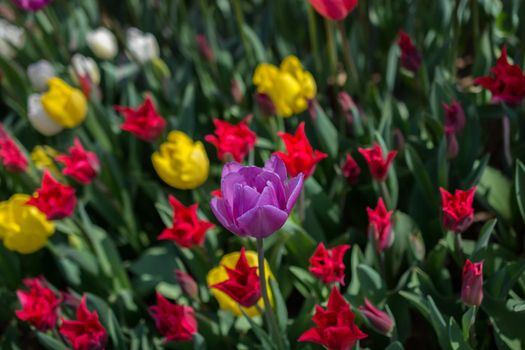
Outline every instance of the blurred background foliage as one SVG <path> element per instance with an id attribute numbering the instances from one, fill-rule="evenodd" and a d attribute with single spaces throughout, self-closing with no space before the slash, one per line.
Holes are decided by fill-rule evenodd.
<path id="1" fill-rule="evenodd" d="M 212 117 L 236 122 L 253 112 L 251 127 L 259 135 L 253 162 L 260 165 L 280 145 L 274 127 L 291 132 L 305 119 L 311 144 L 329 155 L 305 185 L 307 212 L 303 224 L 296 216 L 268 240 L 268 259 L 284 301 L 277 308 L 293 348 L 308 350 L 316 347 L 294 341 L 308 328 L 314 305 L 326 300 L 328 292 L 308 272 L 308 259 L 319 241 L 329 246 L 350 242 L 353 248 L 346 258 L 348 288 L 344 294 L 355 308 L 366 298 L 390 311 L 396 324 L 392 340 L 369 330 L 370 337 L 360 343 L 361 348 L 387 349 L 520 349 L 524 347 L 525 285 L 523 250 L 525 168 L 520 162 L 525 155 L 523 108 L 489 103 L 490 95 L 472 84 L 473 78 L 487 74 L 505 45 L 514 64 L 524 67 L 525 3 L 518 0 L 363 0 L 343 23 L 327 23 L 302 0 L 212 0 L 124 0 L 120 1 L 58 0 L 36 14 L 21 12 L 4 0 L 1 5 L 14 11 L 11 21 L 26 29 L 26 43 L 13 60 L 1 57 L 0 119 L 29 153 L 35 145 L 50 145 L 64 153 L 77 135 L 86 147 L 96 151 L 102 163 L 102 172 L 93 185 L 77 189 L 79 204 L 74 218 L 61 221 L 47 248 L 24 257 L 0 247 L 0 349 L 57 348 L 48 334 L 35 334 L 13 316 L 17 305 L 15 293 L 23 277 L 43 274 L 55 287 L 77 294 L 88 293 L 91 308 L 98 309 L 103 323 L 109 331 L 109 349 L 206 348 L 258 348 L 261 341 L 246 321 L 219 310 L 205 284 L 206 273 L 227 253 L 243 247 L 255 249 L 253 241 L 239 238 L 218 227 L 208 234 L 204 248 L 185 249 L 155 239 L 164 227 L 171 225 L 171 210 L 167 201 L 169 192 L 187 204 L 199 202 L 201 217 L 214 221 L 209 206 L 210 192 L 217 188 L 222 165 L 210 143 L 205 145 L 213 167 L 208 181 L 195 191 L 176 191 L 161 183 L 151 166 L 150 155 L 159 146 L 142 143 L 119 129 L 121 119 L 112 108 L 113 104 L 137 106 L 146 92 L 152 96 L 171 129 L 182 130 L 198 141 L 213 131 Z M 91 94 L 88 119 L 82 126 L 51 138 L 38 134 L 27 122 L 27 99 L 32 90 L 25 68 L 40 59 L 52 61 L 60 76 L 71 82 L 67 68 L 74 52 L 90 56 L 85 33 L 101 25 L 110 28 L 118 38 L 120 53 L 113 61 L 98 61 L 102 76 L 98 94 Z M 439 187 L 464 189 L 477 185 L 475 223 L 463 237 L 462 251 L 473 259 L 485 261 L 485 297 L 475 325 L 477 344 L 471 345 L 463 339 L 469 316 L 458 299 L 462 270 L 451 258 L 452 244 L 442 227 Z M 372 244 L 368 241 L 366 207 L 374 207 L 380 191 L 365 170 L 357 186 L 348 186 L 339 169 L 346 153 L 352 153 L 363 170 L 367 167 L 356 148 L 376 142 L 400 152 L 388 179 L 395 215 L 395 244 L 386 254 L 385 280 L 381 277 Z M 287 119 L 270 120 L 257 110 L 251 78 L 257 63 L 266 62 L 276 64 L 287 55 L 295 54 L 315 77 L 318 87 L 317 102 L 309 112 Z M 154 302 L 154 290 L 180 302 L 192 304 L 197 309 L 200 334 L 193 343 L 163 345 L 145 308 Z M 125 30 L 132 26 L 154 34 L 160 45 L 160 59 L 139 66 L 125 54 Z M 442 104 L 458 100 L 466 111 L 466 126 L 458 138 L 460 151 L 455 159 L 447 159 Z M 410 33 L 424 60 L 417 75 L 399 67 L 398 31 Z M 31 193 L 40 183 L 35 168 L 27 175 L 0 174 L 0 199 L 6 199 L 14 192 Z M 200 285 L 200 301 L 184 297 L 173 273 L 176 268 L 191 272 Z M 346 72 L 342 35 L 347 37 L 358 72 L 357 80 Z M 349 117 L 338 104 L 337 93 L 346 90 L 355 102 Z M 338 47 L 336 68 L 331 65 L 327 45 L 327 30 L 333 33 Z M 510 118 L 510 161 L 504 156 L 503 116 Z M 195 39 L 198 33 L 206 36 L 214 57 L 203 56 Z M 232 95 L 232 84 L 240 90 Z"/>

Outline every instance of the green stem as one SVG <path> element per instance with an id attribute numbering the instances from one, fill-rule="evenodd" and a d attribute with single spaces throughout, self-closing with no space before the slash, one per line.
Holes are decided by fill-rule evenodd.
<path id="1" fill-rule="evenodd" d="M 348 40 L 343 22 L 339 21 L 337 24 L 340 34 L 343 46 L 343 53 L 346 65 L 352 78 L 352 82 L 351 86 L 355 89 L 352 91 L 358 91 L 359 83 L 359 77 L 357 69 L 354 61 L 352 56 L 350 44 Z"/>
<path id="2" fill-rule="evenodd" d="M 386 203 L 388 209 L 393 209 L 393 203 L 391 202 L 391 198 L 390 193 L 385 181 L 381 181 L 380 184 L 381 191 Z"/>
<path id="3" fill-rule="evenodd" d="M 279 329 L 277 323 L 270 301 L 267 288 L 265 267 L 264 258 L 264 243 L 262 238 L 257 238 L 257 244 L 258 264 L 259 274 L 261 293 L 264 303 L 264 312 L 270 333 L 271 338 L 276 341 L 277 349 L 284 349 L 281 336 L 279 333 Z"/>
<path id="4" fill-rule="evenodd" d="M 472 306 L 472 308 L 473 312 L 472 312 L 470 321 L 469 326 L 469 331 L 468 335 L 469 337 L 468 339 L 471 345 L 473 345 L 473 348 L 476 348 L 475 343 L 476 337 L 475 324 L 477 312 L 477 308 L 476 306 Z"/>
<path id="5" fill-rule="evenodd" d="M 234 9 L 234 13 L 240 34 L 242 43 L 246 54 L 251 63 L 252 59 L 250 47 L 248 44 L 248 40 L 244 31 L 244 23 L 245 23 L 243 14 L 241 4 L 239 0 L 230 0 L 232 1 L 232 5 Z"/>
<path id="6" fill-rule="evenodd" d="M 301 224 L 304 222 L 305 216 L 305 193 L 304 189 L 303 189 L 300 194 L 298 204 L 299 220 Z"/>
<path id="7" fill-rule="evenodd" d="M 308 23 L 310 38 L 311 49 L 314 54 L 314 60 L 315 68 L 318 74 L 320 73 L 321 69 L 321 65 L 320 58 L 318 54 L 319 50 L 318 49 L 318 42 L 317 31 L 316 18 L 315 13 L 312 6 L 308 5 Z"/>
<path id="8" fill-rule="evenodd" d="M 327 47 L 329 59 L 330 67 L 330 74 L 334 76 L 336 75 L 337 69 L 337 56 L 336 51 L 337 53 L 334 37 L 332 25 L 332 21 L 325 19 L 324 24 L 325 22 L 325 27 L 327 39 Z"/>
<path id="9" fill-rule="evenodd" d="M 461 233 L 453 233 L 454 237 L 454 253 L 456 257 L 456 261 L 461 269 L 462 268 L 463 268 L 464 261 L 463 260 L 463 254 L 461 248 Z"/>

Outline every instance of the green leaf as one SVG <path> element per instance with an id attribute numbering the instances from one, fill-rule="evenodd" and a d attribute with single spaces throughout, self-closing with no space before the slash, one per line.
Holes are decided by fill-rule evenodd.
<path id="1" fill-rule="evenodd" d="M 53 350 L 68 350 L 69 348 L 60 341 L 46 334 L 41 332 L 37 332 L 37 338 L 40 344 L 46 348 L 46 349 Z"/>
<path id="2" fill-rule="evenodd" d="M 498 170 L 492 167 L 487 166 L 484 171 L 480 180 L 479 187 L 477 192 L 484 195 L 485 198 L 489 205 L 501 215 L 505 220 L 511 220 L 512 216 L 511 203 L 511 181 Z"/>
<path id="3" fill-rule="evenodd" d="M 323 150 L 327 152 L 331 158 L 336 159 L 338 154 L 338 148 L 339 144 L 338 139 L 338 134 L 337 130 L 324 111 L 320 105 L 316 104 L 317 117 L 315 121 L 315 129 L 317 133 L 318 138 Z"/>
<path id="4" fill-rule="evenodd" d="M 454 318 L 450 317 L 448 324 L 448 335 L 450 339 L 450 346 L 452 350 L 473 350 L 463 337 L 461 330 L 454 319 Z"/>
<path id="5" fill-rule="evenodd" d="M 464 340 L 468 340 L 469 338 L 470 329 L 473 325 L 474 318 L 476 314 L 476 310 L 475 307 L 469 307 L 467 311 L 462 317 L 462 326 L 463 336 Z"/>
<path id="6" fill-rule="evenodd" d="M 481 253 L 487 246 L 493 231 L 497 223 L 497 219 L 495 218 L 485 223 L 480 232 L 479 238 L 476 242 L 474 250 L 471 256 L 473 261 L 478 261 Z"/>
<path id="7" fill-rule="evenodd" d="M 382 278 L 378 272 L 377 272 L 369 266 L 363 264 L 359 264 L 357 268 L 357 275 L 359 279 L 360 286 L 364 292 L 364 296 L 368 297 L 372 302 L 377 303 L 383 300 L 386 293 L 384 284 Z"/>
<path id="8" fill-rule="evenodd" d="M 404 350 L 404 348 L 402 344 L 398 341 L 395 342 L 390 344 L 385 350 Z"/>
<path id="9" fill-rule="evenodd" d="M 525 221 L 525 166 L 519 159 L 516 164 L 515 181 L 515 192 L 519 209 L 523 220 Z"/>
<path id="10" fill-rule="evenodd" d="M 405 156 L 406 161 L 408 166 L 412 173 L 415 179 L 417 184 L 423 192 L 428 203 L 432 208 L 439 208 L 439 203 L 436 196 L 432 182 L 419 156 L 413 147 L 409 145 L 406 145 Z"/>
<path id="11" fill-rule="evenodd" d="M 287 323 L 288 319 L 288 314 L 287 310 L 286 303 L 281 293 L 278 285 L 276 281 L 271 277 L 269 280 L 275 303 L 275 307 L 277 319 L 280 328 L 282 332 L 282 334 L 286 334 Z"/>
<path id="12" fill-rule="evenodd" d="M 239 308 L 240 310 L 250 325 L 256 336 L 259 340 L 264 349 L 269 349 L 267 350 L 275 349 L 275 343 L 265 331 L 265 330 L 255 323 L 245 312 L 240 306 Z"/>

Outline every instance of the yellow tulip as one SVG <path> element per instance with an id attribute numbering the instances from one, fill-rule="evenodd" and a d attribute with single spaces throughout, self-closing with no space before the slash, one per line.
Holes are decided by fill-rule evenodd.
<path id="1" fill-rule="evenodd" d="M 23 254 L 27 254 L 35 252 L 45 246 L 49 237 L 54 233 L 54 224 L 46 219 L 45 214 L 41 212 L 38 208 L 25 204 L 32 197 L 24 194 L 15 194 L 8 200 L 0 203 L 0 239 L 3 239 L 6 248 Z"/>
<path id="2" fill-rule="evenodd" d="M 59 155 L 59 152 L 53 148 L 49 146 L 41 146 L 39 145 L 34 147 L 31 153 L 31 158 L 34 163 L 36 168 L 40 170 L 44 170 L 46 169 L 50 171 L 56 177 L 60 177 L 61 175 L 53 160 L 57 156 Z"/>
<path id="3" fill-rule="evenodd" d="M 228 279 L 228 277 L 225 266 L 233 270 L 240 256 L 240 252 L 234 252 L 226 255 L 221 259 L 218 266 L 209 271 L 207 278 L 207 283 L 208 287 L 223 282 Z M 211 288 L 211 293 L 217 300 L 221 309 L 227 310 L 238 316 L 242 315 L 239 304 L 225 293 L 215 288 Z M 249 264 L 251 267 L 258 266 L 257 252 L 253 251 L 244 251 Z M 244 312 L 250 317 L 259 316 L 260 314 L 256 306 L 253 306 L 248 308 L 241 307 Z M 266 283 L 269 286 L 269 279 L 274 277 L 266 260 L 265 259 Z M 268 287 L 268 291 L 270 302 L 273 307 L 273 296 L 271 288 Z M 258 302 L 258 306 L 262 309 L 264 309 L 264 302 L 261 296 Z"/>
<path id="4" fill-rule="evenodd" d="M 72 87 L 62 80 L 56 77 L 50 79 L 48 83 L 50 90 L 46 93 L 42 95 L 41 100 L 44 109 L 51 118 L 57 123 L 67 128 L 73 128 L 82 123 L 86 116 L 87 112 L 87 102 L 83 93 L 78 89 Z"/>
<path id="5" fill-rule="evenodd" d="M 295 114 L 305 111 L 308 107 L 308 101 L 314 98 L 316 94 L 316 84 L 314 79 L 310 72 L 306 71 L 297 57 L 293 56 L 288 56 L 282 62 L 279 68 L 271 64 L 262 63 L 257 66 L 253 76 L 253 82 L 257 88 L 257 92 L 268 95 L 272 101 L 278 114 L 283 117 L 289 117 Z"/>
<path id="6" fill-rule="evenodd" d="M 200 141 L 194 142 L 191 138 L 181 131 L 171 131 L 168 136 L 167 141 L 160 145 L 160 149 L 152 155 L 152 162 L 155 169 L 160 178 L 169 185 L 178 189 L 194 189 L 201 185 L 207 180 L 209 172 L 209 161 L 204 146 Z"/>

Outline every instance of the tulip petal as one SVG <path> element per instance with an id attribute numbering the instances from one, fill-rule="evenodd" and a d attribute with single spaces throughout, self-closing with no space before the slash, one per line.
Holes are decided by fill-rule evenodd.
<path id="1" fill-rule="evenodd" d="M 277 174 L 283 182 L 287 180 L 287 172 L 286 167 L 284 163 L 281 158 L 275 155 L 272 155 L 270 159 L 265 162 L 264 169 Z"/>
<path id="2" fill-rule="evenodd" d="M 297 176 L 291 179 L 290 180 L 287 185 L 286 192 L 287 201 L 286 206 L 286 210 L 289 214 L 291 212 L 302 190 L 304 181 L 304 177 L 302 173 Z"/>
<path id="3" fill-rule="evenodd" d="M 275 207 L 266 205 L 266 206 L 253 208 L 237 219 L 238 226 L 243 231 L 244 235 L 247 235 L 258 238 L 263 238 L 272 234 L 282 227 L 288 218 L 288 214 L 286 212 Z"/>
<path id="4" fill-rule="evenodd" d="M 227 229 L 232 232 L 236 234 L 241 234 L 236 226 L 233 218 L 231 209 L 229 206 L 228 202 L 221 198 L 213 198 L 210 203 L 212 211 L 221 224 Z"/>

